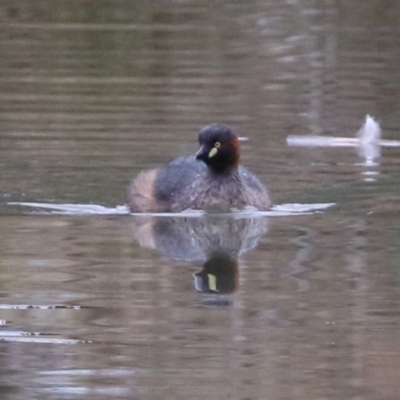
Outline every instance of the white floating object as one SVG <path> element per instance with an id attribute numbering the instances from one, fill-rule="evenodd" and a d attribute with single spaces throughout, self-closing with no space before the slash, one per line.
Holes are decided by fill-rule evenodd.
<path id="1" fill-rule="evenodd" d="M 366 115 L 366 119 L 364 124 L 359 131 L 357 136 L 361 143 L 362 144 L 378 144 L 381 139 L 381 130 L 379 124 L 370 115 Z"/>
<path id="2" fill-rule="evenodd" d="M 335 137 L 317 136 L 311 136 L 291 135 L 287 137 L 286 141 L 289 146 L 314 147 L 359 147 L 361 148 L 369 146 L 367 153 L 369 154 L 373 154 L 374 157 L 379 155 L 379 147 L 400 147 L 400 141 L 390 140 L 381 140 L 382 132 L 379 123 L 374 118 L 367 114 L 364 124 L 358 132 L 356 138 Z M 376 147 L 378 151 L 371 151 L 370 146 Z"/>

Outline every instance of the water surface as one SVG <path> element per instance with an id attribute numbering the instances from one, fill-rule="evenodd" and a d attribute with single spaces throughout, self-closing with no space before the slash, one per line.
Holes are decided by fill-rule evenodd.
<path id="1" fill-rule="evenodd" d="M 296 148 L 285 145 L 288 135 L 316 135 L 354 138 L 367 113 L 379 120 L 385 140 L 400 140 L 399 7 L 396 2 L 355 0 L 350 4 L 331 1 L 236 1 L 211 3 L 204 1 L 117 1 L 56 3 L 49 0 L 35 1 L 3 1 L 0 7 L 0 169 L 0 392 L 3 399 L 110 399 L 266 399 L 398 399 L 400 391 L 399 239 L 400 229 L 399 148 L 381 148 L 381 155 L 368 165 L 354 148 Z M 256 216 L 131 216 L 123 210 L 128 182 L 140 171 L 197 150 L 197 130 L 212 122 L 224 122 L 250 141 L 242 142 L 242 162 L 268 185 L 275 204 L 336 204 L 319 212 Z M 72 204 L 100 211 L 91 213 L 52 212 L 10 203 Z"/>

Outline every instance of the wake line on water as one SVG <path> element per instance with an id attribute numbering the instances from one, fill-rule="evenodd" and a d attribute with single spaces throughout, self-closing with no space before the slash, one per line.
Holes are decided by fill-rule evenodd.
<path id="1" fill-rule="evenodd" d="M 47 214 L 79 216 L 98 215 L 133 215 L 163 217 L 200 217 L 210 215 L 217 217 L 220 216 L 228 216 L 236 218 L 276 217 L 299 215 L 306 215 L 324 211 L 334 206 L 336 203 L 326 203 L 304 204 L 297 203 L 291 204 L 285 204 L 273 206 L 270 211 L 260 211 L 251 209 L 219 214 L 208 214 L 203 211 L 194 210 L 190 210 L 178 213 L 130 213 L 129 208 L 125 205 L 121 205 L 114 208 L 105 207 L 100 205 L 88 204 L 60 204 L 28 202 L 10 202 L 8 205 L 23 207 L 36 210 L 31 214 Z"/>

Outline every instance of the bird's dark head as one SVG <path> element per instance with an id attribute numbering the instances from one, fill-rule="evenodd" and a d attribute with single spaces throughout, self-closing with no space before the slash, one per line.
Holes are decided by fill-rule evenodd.
<path id="1" fill-rule="evenodd" d="M 240 156 L 239 143 L 238 139 L 227 126 L 220 124 L 212 124 L 202 129 L 199 134 L 199 143 L 201 147 L 196 154 L 196 159 L 204 161 L 209 168 L 214 172 L 219 173 L 227 172 L 233 169 L 237 168 Z"/>

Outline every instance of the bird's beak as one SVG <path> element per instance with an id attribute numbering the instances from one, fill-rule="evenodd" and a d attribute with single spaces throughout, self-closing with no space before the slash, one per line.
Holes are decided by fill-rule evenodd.
<path id="1" fill-rule="evenodd" d="M 199 160 L 200 159 L 204 159 L 207 154 L 207 152 L 205 150 L 204 146 L 201 146 L 199 150 L 196 152 L 195 157 L 195 158 Z"/>

